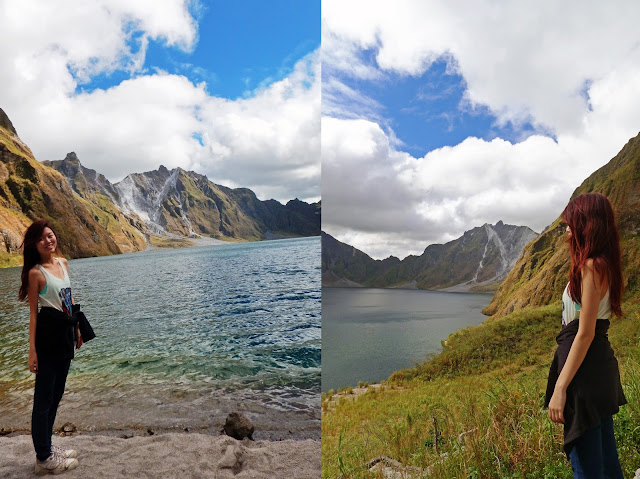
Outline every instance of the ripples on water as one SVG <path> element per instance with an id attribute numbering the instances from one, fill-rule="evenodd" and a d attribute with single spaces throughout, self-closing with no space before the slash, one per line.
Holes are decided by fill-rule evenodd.
<path id="1" fill-rule="evenodd" d="M 162 402 L 214 394 L 258 400 L 272 408 L 283 410 L 316 410 L 319 406 L 321 349 L 320 302 L 320 238 L 299 239 L 222 245 L 176 250 L 164 250 L 69 261 L 73 294 L 92 324 L 98 338 L 78 350 L 72 365 L 67 389 L 71 394 L 114 395 L 118 398 L 130 397 L 135 404 L 135 391 L 156 396 Z M 20 270 L 14 268 L 0 271 L 0 406 L 15 410 L 29 400 L 33 379 L 26 366 L 28 347 L 28 306 L 16 302 Z"/>

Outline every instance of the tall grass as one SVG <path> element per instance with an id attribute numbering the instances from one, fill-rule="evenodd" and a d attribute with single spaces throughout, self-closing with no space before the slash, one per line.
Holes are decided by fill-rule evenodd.
<path id="1" fill-rule="evenodd" d="M 546 378 L 555 345 L 553 338 L 559 327 L 559 308 L 544 307 L 519 312 L 452 335 L 443 353 L 416 368 L 395 373 L 380 391 L 371 390 L 352 401 L 341 399 L 332 407 L 323 407 L 322 430 L 323 478 L 383 478 L 382 472 L 370 472 L 365 465 L 373 457 L 385 455 L 406 465 L 419 467 L 422 473 L 406 477 L 455 478 L 571 478 L 572 472 L 562 448 L 562 426 L 551 423 L 543 406 Z M 619 360 L 623 385 L 628 402 L 613 419 L 620 457 L 626 477 L 631 477 L 640 464 L 640 351 L 638 340 L 640 333 L 640 305 L 626 304 L 624 318 L 612 320 L 610 338 Z M 331 399 L 325 394 L 323 401 Z"/>

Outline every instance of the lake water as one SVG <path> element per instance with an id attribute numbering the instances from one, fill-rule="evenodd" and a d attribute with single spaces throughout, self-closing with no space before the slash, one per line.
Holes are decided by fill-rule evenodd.
<path id="1" fill-rule="evenodd" d="M 242 411 L 256 424 L 256 438 L 319 437 L 321 336 L 320 238 L 297 239 L 220 245 L 173 250 L 161 250 L 69 261 L 75 303 L 81 304 L 98 337 L 76 352 L 60 411 L 60 423 L 68 420 L 89 431 L 141 429 L 184 429 L 217 432 L 229 411 Z M 20 271 L 19 267 L 0 271 L 0 426 L 29 430 L 34 376 L 28 372 L 28 305 L 16 302 Z"/>
<path id="2" fill-rule="evenodd" d="M 322 293 L 322 391 L 357 385 L 359 381 L 377 382 L 386 379 L 396 370 L 411 367 L 426 360 L 428 355 L 441 352 L 441 341 L 457 330 L 481 323 L 486 317 L 480 311 L 490 303 L 491 295 L 418 290 L 355 288 L 323 288 Z"/>

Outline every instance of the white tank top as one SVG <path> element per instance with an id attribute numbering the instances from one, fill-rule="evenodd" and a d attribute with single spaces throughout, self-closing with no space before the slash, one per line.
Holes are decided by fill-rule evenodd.
<path id="1" fill-rule="evenodd" d="M 569 283 L 562 294 L 562 325 L 565 326 L 575 319 L 579 318 L 581 306 L 580 304 L 573 301 L 569 293 Z M 609 298 L 609 291 L 607 291 L 605 295 L 601 300 L 598 308 L 597 319 L 609 319 L 611 312 L 611 308 Z"/>
<path id="2" fill-rule="evenodd" d="M 72 307 L 72 299 L 70 281 L 66 268 L 61 263 L 58 258 L 55 258 L 63 272 L 63 278 L 58 278 L 46 270 L 42 265 L 38 264 L 37 266 L 45 277 L 46 282 L 42 291 L 40 291 L 38 297 L 40 306 L 45 307 L 51 307 L 71 315 Z"/>

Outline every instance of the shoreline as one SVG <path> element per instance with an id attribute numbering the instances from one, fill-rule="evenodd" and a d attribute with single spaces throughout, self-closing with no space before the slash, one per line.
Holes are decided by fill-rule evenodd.
<path id="1" fill-rule="evenodd" d="M 270 441 L 266 440 L 237 440 L 225 435 L 218 436 L 198 433 L 172 432 L 143 436 L 134 436 L 128 439 L 98 434 L 94 435 L 76 434 L 64 437 L 54 435 L 53 443 L 62 447 L 77 449 L 79 465 L 76 469 L 64 473 L 64 477 L 75 478 L 166 478 L 214 477 L 219 478 L 248 478 L 265 479 L 275 477 L 300 478 L 321 477 L 321 445 L 319 439 Z M 30 435 L 0 436 L 0 447 L 4 453 L 0 457 L 0 469 L 6 479 L 32 478 L 35 456 Z"/>
<path id="2" fill-rule="evenodd" d="M 136 437 L 149 437 L 166 434 L 199 434 L 209 436 L 220 436 L 225 418 L 218 423 L 202 426 L 198 425 L 152 426 L 135 425 L 109 426 L 87 426 L 69 421 L 56 420 L 54 431 L 54 436 L 104 436 L 125 439 Z M 253 436 L 256 441 L 278 442 L 285 441 L 319 441 L 321 438 L 320 419 L 313 421 L 318 424 L 313 424 L 303 430 L 298 429 L 295 424 L 285 424 L 282 429 L 272 429 L 259 421 L 251 420 L 255 428 Z M 27 417 L 24 425 L 4 426 L 0 427 L 0 439 L 23 436 L 30 436 L 31 432 L 30 425 L 30 417 Z M 61 433 L 62 428 L 68 424 L 70 424 L 74 432 L 70 434 Z"/>
<path id="3" fill-rule="evenodd" d="M 320 235 L 308 236 L 281 236 L 273 235 L 275 236 L 259 240 L 246 240 L 242 239 L 235 241 L 227 241 L 204 237 L 197 238 L 179 237 L 180 240 L 193 243 L 189 245 L 175 246 L 155 246 L 148 242 L 145 249 L 137 251 L 122 251 L 119 255 L 164 250 L 192 248 L 218 245 L 216 246 L 230 245 L 242 243 L 249 243 L 284 240 L 321 237 Z M 0 269 L 5 269 L 22 267 L 21 253 L 2 253 L 5 255 L 1 259 L 9 258 L 4 261 L 0 261 Z M 113 255 L 93 256 L 91 258 L 111 256 L 117 256 L 118 254 Z M 13 259 L 20 259 L 19 264 L 13 264 Z M 83 258 L 66 258 L 70 260 L 75 259 L 85 259 Z"/>
<path id="4" fill-rule="evenodd" d="M 416 287 L 411 283 L 407 283 L 400 285 L 383 287 L 375 286 L 364 286 L 354 282 L 358 286 L 350 286 L 345 284 L 339 285 L 331 283 L 323 283 L 321 287 L 323 289 L 365 290 L 398 290 L 405 291 L 428 292 L 444 293 L 467 294 L 480 294 L 493 295 L 495 291 L 478 291 L 471 289 L 465 289 L 468 285 L 464 283 L 441 289 L 425 289 Z M 483 282 L 480 286 L 484 286 Z M 476 286 L 475 284 L 472 288 Z"/>
<path id="5" fill-rule="evenodd" d="M 331 392 L 335 395 L 342 394 L 348 398 L 351 395 L 346 390 L 361 391 L 364 385 L 380 387 L 380 385 L 384 384 L 395 374 L 405 370 L 410 370 L 415 368 L 421 364 L 442 353 L 443 349 L 450 337 L 457 334 L 461 331 L 473 326 L 483 324 L 490 317 L 478 311 L 479 316 L 481 320 L 479 323 L 462 326 L 451 332 L 440 340 L 436 350 L 429 352 L 423 359 L 413 360 L 405 365 L 390 371 L 386 376 L 374 376 L 366 377 L 360 376 L 356 379 L 353 379 L 351 383 L 321 389 L 321 393 L 323 398 Z M 351 289 L 355 292 L 377 291 L 402 292 L 414 292 L 417 294 L 434 294 L 432 293 L 451 295 L 452 297 L 459 296 L 475 296 L 479 295 L 490 297 L 494 293 L 484 292 L 478 292 L 466 290 L 454 286 L 446 289 L 422 289 L 414 287 L 411 283 L 407 283 L 396 287 L 367 287 L 329 286 L 323 285 L 321 289 L 334 290 L 342 290 L 346 294 L 350 294 Z M 364 386 L 365 391 L 367 386 Z"/>
<path id="6" fill-rule="evenodd" d="M 153 394 L 153 389 L 140 388 L 133 394 L 123 394 L 114 389 L 96 394 L 92 389 L 80 390 L 71 383 L 61 401 L 56 420 L 56 432 L 62 424 L 71 423 L 79 433 L 91 435 L 124 436 L 129 437 L 171 433 L 199 433 L 213 436 L 219 433 L 228 415 L 233 412 L 243 413 L 255 427 L 254 440 L 319 440 L 321 435 L 321 411 L 319 390 L 317 403 L 300 403 L 298 409 L 285 408 L 274 402 L 279 396 L 259 395 L 254 396 L 252 391 L 237 392 L 233 395 L 211 392 L 178 390 L 170 395 Z M 32 389 L 6 394 L 2 403 L 3 413 L 0 419 L 0 436 L 29 433 L 32 403 Z"/>

